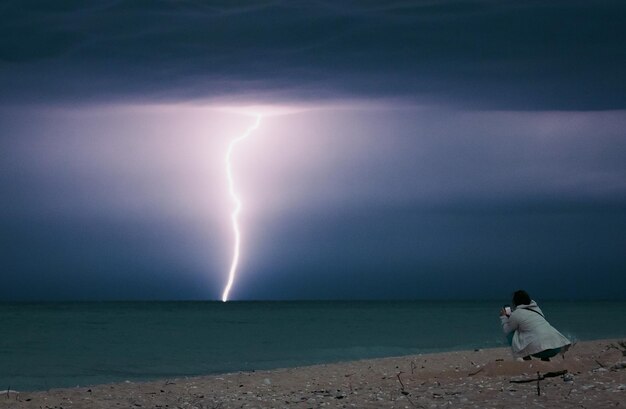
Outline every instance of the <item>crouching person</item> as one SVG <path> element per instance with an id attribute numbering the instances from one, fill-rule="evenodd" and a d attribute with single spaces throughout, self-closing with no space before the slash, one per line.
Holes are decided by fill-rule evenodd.
<path id="1" fill-rule="evenodd" d="M 546 361 L 560 353 L 564 353 L 571 344 L 569 340 L 548 323 L 536 302 L 531 299 L 527 292 L 520 290 L 514 293 L 512 302 L 513 306 L 512 311 L 507 308 L 503 308 L 500 313 L 500 317 L 503 330 L 511 346 L 514 357 L 529 360 L 533 357 Z"/>

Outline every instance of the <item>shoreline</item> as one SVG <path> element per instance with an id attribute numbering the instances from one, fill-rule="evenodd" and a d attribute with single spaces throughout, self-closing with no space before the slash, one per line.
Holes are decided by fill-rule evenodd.
<path id="1" fill-rule="evenodd" d="M 130 382 L 29 392 L 3 391 L 0 395 L 0 408 L 108 408 L 113 407 L 196 408 L 309 408 L 313 407 L 366 408 L 488 407 L 501 408 L 540 406 L 549 408 L 574 407 L 609 407 L 619 405 L 626 401 L 626 344 L 622 338 L 575 342 L 563 359 L 560 355 L 549 362 L 536 360 L 521 362 L 513 360 L 509 348 L 497 348 L 433 353 L 276 369 L 140 382 Z M 536 381 L 538 374 L 560 374 Z M 532 380 L 526 383 L 510 382 Z"/>

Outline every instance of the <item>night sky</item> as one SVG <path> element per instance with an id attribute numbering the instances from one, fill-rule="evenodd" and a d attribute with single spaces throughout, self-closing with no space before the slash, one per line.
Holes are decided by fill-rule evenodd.
<path id="1" fill-rule="evenodd" d="M 0 1 L 0 301 L 75 300 L 219 299 L 226 281 L 233 248 L 225 158 L 228 144 L 254 122 L 251 112 L 264 112 L 260 128 L 235 150 L 233 170 L 241 202 L 242 255 L 231 298 L 236 299 L 508 299 L 512 291 L 524 287 L 537 299 L 625 299 L 626 279 L 626 3 L 619 1 L 274 1 L 231 2 L 110 0 L 95 2 Z"/>

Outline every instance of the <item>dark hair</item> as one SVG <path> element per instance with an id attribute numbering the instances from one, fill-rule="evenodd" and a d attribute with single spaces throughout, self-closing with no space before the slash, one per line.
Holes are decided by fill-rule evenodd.
<path id="1" fill-rule="evenodd" d="M 531 303 L 531 299 L 529 295 L 526 291 L 522 290 L 517 290 L 519 291 L 514 292 L 512 302 L 514 306 L 523 305 L 527 305 Z"/>

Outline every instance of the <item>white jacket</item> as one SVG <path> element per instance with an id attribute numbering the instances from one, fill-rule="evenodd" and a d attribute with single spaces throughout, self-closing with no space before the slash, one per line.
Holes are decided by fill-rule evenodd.
<path id="1" fill-rule="evenodd" d="M 568 346 L 572 343 L 564 336 L 549 324 L 534 300 L 528 305 L 518 305 L 509 317 L 505 315 L 501 316 L 502 327 L 505 334 L 515 331 L 512 343 L 512 350 L 514 357 L 523 357 L 541 352 L 548 349 L 554 349 Z"/>

